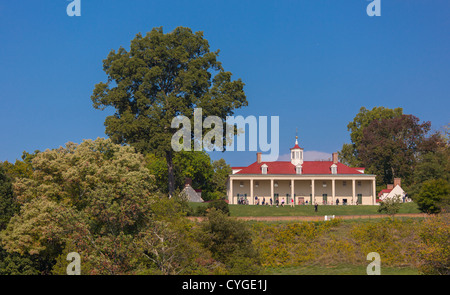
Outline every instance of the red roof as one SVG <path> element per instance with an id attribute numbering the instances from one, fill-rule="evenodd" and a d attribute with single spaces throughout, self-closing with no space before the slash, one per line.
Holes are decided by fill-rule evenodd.
<path id="1" fill-rule="evenodd" d="M 268 165 L 267 174 L 296 174 L 295 166 L 289 161 L 276 161 L 274 162 L 265 162 L 259 163 L 255 162 L 247 167 L 242 168 L 237 174 L 261 174 L 261 166 L 264 164 Z M 331 168 L 330 168 L 333 163 L 332 161 L 304 161 L 302 165 L 302 174 L 331 174 Z M 337 174 L 363 174 L 355 168 L 348 167 L 348 166 L 341 163 L 337 163 Z"/>
<path id="2" fill-rule="evenodd" d="M 301 146 L 300 148 L 298 144 L 294 144 L 296 145 L 292 148 L 291 147 L 291 151 L 293 149 L 302 149 Z"/>
<path id="3" fill-rule="evenodd" d="M 380 196 L 385 193 L 389 193 L 393 190 L 391 189 L 384 189 L 380 191 L 378 195 L 379 196 Z"/>

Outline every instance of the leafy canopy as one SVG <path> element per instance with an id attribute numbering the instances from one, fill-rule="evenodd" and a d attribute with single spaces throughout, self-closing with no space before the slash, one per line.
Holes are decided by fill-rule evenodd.
<path id="1" fill-rule="evenodd" d="M 193 33 L 190 28 L 178 27 L 172 32 L 164 34 L 162 27 L 153 29 L 144 36 L 138 33 L 131 43 L 129 51 L 121 46 L 118 51 L 112 50 L 103 62 L 103 68 L 108 77 L 107 82 L 101 82 L 96 85 L 91 98 L 96 109 L 115 108 L 115 114 L 105 119 L 106 133 L 114 143 L 129 144 L 144 154 L 150 152 L 166 157 L 168 168 L 168 181 L 169 195 L 171 196 L 175 188 L 174 172 L 172 163 L 173 153 L 171 142 L 173 134 L 178 131 L 171 127 L 171 123 L 174 118 L 181 115 L 191 118 L 191 126 L 194 126 L 193 108 L 202 108 L 202 116 L 217 116 L 224 121 L 227 116 L 233 115 L 234 110 L 247 105 L 246 97 L 243 90 L 244 84 L 240 79 L 231 81 L 231 72 L 225 71 L 218 59 L 219 51 L 210 51 L 210 47 L 202 32 Z M 203 133 L 209 132 L 205 127 Z"/>

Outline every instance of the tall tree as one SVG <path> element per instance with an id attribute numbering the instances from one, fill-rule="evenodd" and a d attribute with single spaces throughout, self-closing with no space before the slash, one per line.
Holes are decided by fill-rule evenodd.
<path id="1" fill-rule="evenodd" d="M 120 47 L 118 51 L 112 50 L 103 62 L 103 68 L 108 76 L 107 83 L 101 82 L 96 85 L 91 98 L 96 109 L 115 108 L 115 114 L 105 119 L 106 133 L 115 143 L 130 144 L 143 153 L 153 152 L 166 158 L 168 171 L 168 184 L 169 198 L 173 195 L 175 185 L 173 157 L 174 152 L 171 146 L 171 140 L 176 131 L 171 126 L 172 119 L 181 115 L 191 118 L 191 126 L 193 126 L 193 108 L 202 108 L 202 116 L 217 116 L 223 120 L 234 113 L 234 109 L 240 108 L 247 105 L 243 82 L 239 79 L 232 82 L 230 72 L 225 71 L 217 59 L 219 51 L 211 52 L 209 44 L 201 32 L 193 33 L 190 28 L 179 27 L 170 33 L 164 34 L 162 27 L 153 29 L 144 36 L 139 34 L 131 41 L 130 51 Z"/>
<path id="2" fill-rule="evenodd" d="M 403 108 L 388 109 L 390 108 L 380 107 L 375 107 L 370 110 L 366 109 L 365 107 L 361 107 L 359 113 L 355 117 L 352 122 L 347 125 L 347 128 L 350 132 L 351 144 L 344 144 L 339 154 L 340 160 L 344 163 L 351 166 L 356 167 L 361 166 L 361 160 L 358 154 L 358 148 L 360 144 L 363 137 L 363 130 L 372 122 L 376 120 L 390 119 L 391 118 L 400 117 L 403 113 Z"/>
<path id="3" fill-rule="evenodd" d="M 214 169 L 214 174 L 212 178 L 212 181 L 214 188 L 215 191 L 220 194 L 220 197 L 225 196 L 226 196 L 227 190 L 227 184 L 228 176 L 233 173 L 232 172 L 231 166 L 227 164 L 225 160 L 222 157 L 221 159 L 214 161 L 212 165 L 213 165 Z"/>
<path id="4" fill-rule="evenodd" d="M 134 251 L 132 239 L 147 227 L 152 215 L 152 207 L 158 198 L 154 194 L 152 177 L 144 166 L 144 157 L 131 147 L 113 144 L 110 139 L 98 139 L 94 141 L 88 139 L 80 144 L 69 143 L 64 147 L 39 153 L 33 160 L 33 173 L 31 178 L 18 178 L 13 185 L 14 194 L 21 205 L 20 211 L 11 218 L 5 230 L 0 232 L 0 240 L 4 249 L 12 254 L 30 255 L 48 263 L 41 271 L 48 274 L 52 267 L 52 261 L 61 254 L 64 246 L 73 245 L 73 250 L 83 256 L 83 260 L 92 264 L 92 272 L 103 273 L 123 273 L 132 268 Z"/>
<path id="5" fill-rule="evenodd" d="M 409 183 L 411 175 L 416 164 L 418 155 L 433 150 L 433 146 L 437 147 L 436 143 L 431 142 L 437 138 L 433 135 L 427 138 L 432 123 L 428 122 L 419 123 L 419 119 L 412 115 L 403 115 L 400 117 L 374 121 L 363 130 L 363 134 L 358 149 L 358 155 L 363 165 L 372 173 L 377 174 L 378 182 L 385 184 L 392 183 L 394 177 L 398 177 L 402 178 Z"/>

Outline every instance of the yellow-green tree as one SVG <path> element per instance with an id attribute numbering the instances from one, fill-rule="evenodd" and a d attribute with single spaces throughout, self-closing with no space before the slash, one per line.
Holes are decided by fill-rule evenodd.
<path id="1" fill-rule="evenodd" d="M 61 254 L 67 244 L 75 246 L 77 251 L 86 255 L 83 259 L 90 262 L 93 266 L 92 272 L 109 274 L 118 273 L 126 273 L 132 270 L 135 248 L 129 241 L 147 225 L 152 213 L 151 207 L 155 200 L 152 178 L 145 166 L 143 156 L 135 152 L 133 148 L 114 144 L 108 139 L 98 139 L 94 141 L 88 139 L 80 144 L 69 143 L 64 147 L 39 153 L 32 161 L 33 173 L 30 178 L 18 178 L 14 184 L 14 190 L 21 207 L 20 213 L 12 218 L 4 231 L 0 235 L 3 247 L 9 252 L 25 255 L 37 255 L 49 262 Z M 45 269 L 43 273 L 48 273 L 51 269 Z"/>

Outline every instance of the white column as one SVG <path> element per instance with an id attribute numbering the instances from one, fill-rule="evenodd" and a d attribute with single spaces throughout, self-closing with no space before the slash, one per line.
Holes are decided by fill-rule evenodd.
<path id="1" fill-rule="evenodd" d="M 229 186 L 230 184 L 229 193 L 229 203 L 232 204 L 233 204 L 233 182 L 232 178 L 229 178 Z"/>
<path id="2" fill-rule="evenodd" d="M 294 181 L 295 180 L 291 179 L 291 199 L 292 199 L 294 200 L 293 204 L 295 205 L 294 192 Z M 289 204 L 291 204 L 291 201 L 289 201 Z"/>
<path id="3" fill-rule="evenodd" d="M 332 204 L 335 204 L 335 179 L 332 179 Z"/>
<path id="4" fill-rule="evenodd" d="M 270 179 L 270 189 L 271 195 L 270 193 L 270 198 L 272 198 L 273 204 L 275 204 L 274 193 L 274 180 L 272 179 Z"/>
<path id="5" fill-rule="evenodd" d="M 352 179 L 352 204 L 355 204 L 355 179 Z"/>
<path id="6" fill-rule="evenodd" d="M 252 201 L 253 199 L 254 205 L 255 203 L 253 193 L 253 179 L 250 179 L 250 197 Z"/>
<path id="7" fill-rule="evenodd" d="M 373 189 L 372 194 L 372 205 L 375 205 L 376 203 L 376 182 L 374 178 L 372 188 Z"/>
<path id="8" fill-rule="evenodd" d="M 315 183 L 313 178 L 311 181 L 311 190 L 312 198 L 311 203 L 314 204 L 315 204 Z"/>

